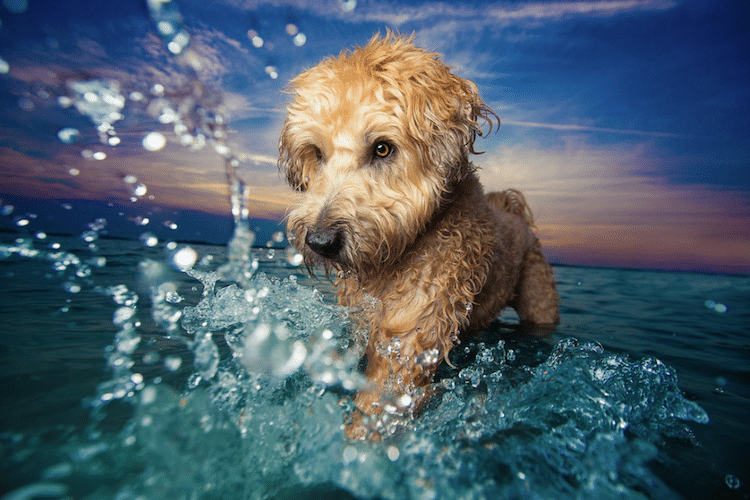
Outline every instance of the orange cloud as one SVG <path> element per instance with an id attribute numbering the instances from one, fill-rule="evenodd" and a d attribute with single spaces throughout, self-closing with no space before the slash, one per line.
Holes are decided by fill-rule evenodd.
<path id="1" fill-rule="evenodd" d="M 480 175 L 488 191 L 515 187 L 525 192 L 537 218 L 540 235 L 549 254 L 561 262 L 686 269 L 709 269 L 736 272 L 750 272 L 750 215 L 737 210 L 744 202 L 741 193 L 697 185 L 682 186 L 670 184 L 664 177 L 644 175 L 641 171 L 654 171 L 648 167 L 656 161 L 647 144 L 625 145 L 593 145 L 571 137 L 562 147 L 544 147 L 536 142 L 497 147 L 477 160 L 483 166 Z"/>

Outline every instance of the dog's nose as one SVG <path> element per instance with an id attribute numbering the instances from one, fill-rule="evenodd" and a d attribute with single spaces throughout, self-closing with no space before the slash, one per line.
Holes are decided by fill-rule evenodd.
<path id="1" fill-rule="evenodd" d="M 305 239 L 307 245 L 315 252 L 323 257 L 330 259 L 335 259 L 339 254 L 343 246 L 343 238 L 342 233 L 337 228 L 321 228 L 315 231 L 308 232 Z"/>

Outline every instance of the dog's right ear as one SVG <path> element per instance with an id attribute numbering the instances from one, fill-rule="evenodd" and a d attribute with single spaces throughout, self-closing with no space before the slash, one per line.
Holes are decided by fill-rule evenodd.
<path id="1" fill-rule="evenodd" d="M 306 158 L 304 152 L 294 145 L 296 143 L 292 139 L 292 125 L 287 117 L 281 132 L 279 142 L 279 153 L 278 166 L 280 171 L 284 173 L 288 183 L 296 192 L 303 192 L 307 189 L 307 185 L 309 178 L 305 173 L 305 164 Z"/>
<path id="2" fill-rule="evenodd" d="M 456 76 L 450 73 L 447 67 L 441 64 L 435 64 L 438 70 L 434 72 L 432 79 L 434 84 L 424 102 L 427 130 L 432 132 L 428 142 L 432 144 L 430 155 L 434 164 L 440 166 L 449 185 L 466 177 L 473 169 L 469 160 L 469 154 L 479 154 L 474 147 L 476 137 L 485 135 L 480 120 L 490 125 L 487 133 L 492 131 L 495 122 L 499 125 L 500 120 L 491 108 L 479 97 L 477 87 L 473 82 Z"/>

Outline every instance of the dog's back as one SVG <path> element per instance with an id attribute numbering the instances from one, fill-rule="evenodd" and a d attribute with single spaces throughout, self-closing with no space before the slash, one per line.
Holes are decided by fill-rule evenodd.
<path id="1" fill-rule="evenodd" d="M 530 228 L 534 228 L 534 216 L 524 196 L 520 191 L 513 189 L 509 189 L 501 192 L 491 192 L 486 195 L 487 202 L 491 207 L 500 212 L 505 212 L 514 214 L 521 218 Z"/>

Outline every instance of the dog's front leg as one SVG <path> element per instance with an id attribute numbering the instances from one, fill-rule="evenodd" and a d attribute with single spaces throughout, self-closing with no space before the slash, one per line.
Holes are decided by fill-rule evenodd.
<path id="1" fill-rule="evenodd" d="M 364 439 L 368 437 L 377 440 L 383 435 L 389 435 L 396 431 L 402 423 L 419 411 L 428 397 L 426 386 L 431 382 L 437 366 L 438 349 L 430 350 L 430 356 L 419 356 L 415 351 L 412 336 L 390 336 L 390 341 L 386 343 L 371 340 L 367 350 L 367 367 L 365 373 L 368 385 L 357 392 L 354 401 L 357 410 L 352 415 L 352 419 L 345 430 L 349 439 Z M 424 357 L 433 357 L 425 362 Z M 379 336 L 370 336 L 376 340 Z"/>

